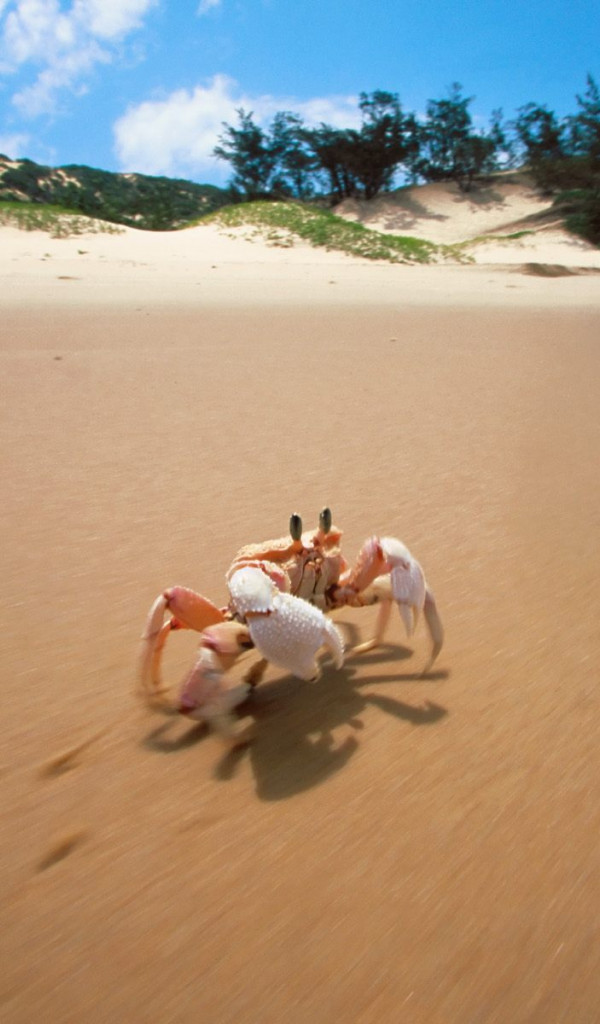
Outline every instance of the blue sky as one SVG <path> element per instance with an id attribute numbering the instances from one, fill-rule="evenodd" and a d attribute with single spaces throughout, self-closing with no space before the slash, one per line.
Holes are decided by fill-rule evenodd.
<path id="1" fill-rule="evenodd" d="M 253 111 L 256 121 L 268 124 L 276 110 L 297 110 L 308 124 L 324 122 L 342 127 L 358 123 L 358 93 L 382 89 L 397 93 L 405 110 L 423 114 L 428 100 L 442 98 L 456 80 L 473 100 L 470 110 L 476 124 L 487 128 L 491 112 L 500 106 L 508 119 L 527 101 L 546 104 L 560 116 L 577 111 L 576 94 L 584 92 L 588 72 L 600 83 L 600 3 L 593 0 L 301 0 L 0 0 L 0 152 L 52 165 L 80 163 L 105 169 L 177 176 L 221 185 L 227 182 L 229 167 L 211 156 L 223 121 L 235 122 L 237 106 Z"/>

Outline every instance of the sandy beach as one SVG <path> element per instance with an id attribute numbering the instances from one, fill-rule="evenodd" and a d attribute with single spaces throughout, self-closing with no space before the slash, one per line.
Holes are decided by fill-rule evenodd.
<path id="1" fill-rule="evenodd" d="M 2 667 L 0 1016 L 6 1024 L 103 1022 L 299 1024 L 594 1024 L 600 1003 L 598 898 L 600 893 L 598 709 L 600 530 L 600 252 L 556 228 L 515 239 L 485 242 L 472 265 L 390 266 L 299 246 L 283 249 L 204 227 L 154 236 L 133 230 L 60 239 L 3 227 L 0 231 L 2 534 Z M 244 711 L 257 721 L 254 744 L 230 754 L 201 726 L 146 710 L 134 693 L 139 640 L 151 601 L 176 582 L 225 603 L 225 570 L 242 544 L 284 534 L 293 510 L 311 527 L 324 504 L 330 504 L 350 561 L 371 534 L 399 536 L 423 565 L 444 621 L 447 641 L 432 671 L 420 678 L 429 647 L 423 624 L 409 642 L 395 613 L 385 645 L 308 685 L 272 666 Z M 165 653 L 165 674 L 174 687 L 192 661 L 198 636 L 176 634 Z M 350 645 L 373 629 L 375 609 L 334 614 Z M 514 205 L 499 210 L 496 227 L 526 215 Z"/>

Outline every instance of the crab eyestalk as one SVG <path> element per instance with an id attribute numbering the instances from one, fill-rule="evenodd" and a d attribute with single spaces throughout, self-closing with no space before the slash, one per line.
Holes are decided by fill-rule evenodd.
<path id="1" fill-rule="evenodd" d="M 296 542 L 301 540 L 302 534 L 302 520 L 299 514 L 292 514 L 290 518 L 289 529 L 292 540 Z"/>
<path id="2" fill-rule="evenodd" d="M 326 535 L 330 532 L 332 525 L 332 514 L 329 507 L 324 507 L 319 516 L 319 526 L 322 533 Z"/>

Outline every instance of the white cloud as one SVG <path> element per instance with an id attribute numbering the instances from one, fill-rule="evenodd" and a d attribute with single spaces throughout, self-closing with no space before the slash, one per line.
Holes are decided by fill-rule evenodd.
<path id="1" fill-rule="evenodd" d="M 85 78 L 97 63 L 107 63 L 111 56 L 91 41 L 88 46 L 75 51 L 66 52 L 60 61 L 52 62 L 39 73 L 32 85 L 25 87 L 13 96 L 13 103 L 23 116 L 32 118 L 40 115 L 53 113 L 56 106 L 56 97 L 62 90 L 67 89 L 76 95 L 81 95 L 86 91 Z"/>
<path id="2" fill-rule="evenodd" d="M 73 7 L 74 12 L 89 29 L 91 35 L 110 40 L 119 40 L 142 25 L 144 17 L 150 8 L 155 5 L 156 0 L 75 0 Z"/>
<path id="3" fill-rule="evenodd" d="M 0 135 L 0 153 L 8 157 L 13 160 L 18 159 L 26 152 L 30 144 L 30 139 L 28 135 L 24 134 L 14 133 L 15 134 Z"/>
<path id="4" fill-rule="evenodd" d="M 114 125 L 115 149 L 122 170 L 144 173 L 197 178 L 209 174 L 213 181 L 217 176 L 224 181 L 230 174 L 229 166 L 211 156 L 224 122 L 237 123 L 237 108 L 252 111 L 255 122 L 264 125 L 269 122 L 276 112 L 284 110 L 299 114 L 308 126 L 317 125 L 322 121 L 337 127 L 356 126 L 360 120 L 357 96 L 336 96 L 300 101 L 289 97 L 251 96 L 242 92 L 235 81 L 223 75 L 217 75 L 204 86 L 198 86 L 192 90 L 179 90 L 164 98 L 146 101 L 130 108 Z"/>
<path id="5" fill-rule="evenodd" d="M 220 6 L 222 0 L 200 0 L 197 13 L 201 16 L 205 14 L 213 8 Z"/>
<path id="6" fill-rule="evenodd" d="M 2 55 L 1 71 L 8 73 L 33 67 L 33 80 L 13 96 L 13 101 L 23 115 L 30 116 L 52 112 L 61 91 L 68 90 L 76 93 L 85 91 L 85 81 L 96 65 L 113 60 L 115 46 L 141 25 L 145 16 L 158 0 L 71 0 L 70 6 L 63 8 L 58 0 L 13 0 L 0 9 L 0 44 Z"/>

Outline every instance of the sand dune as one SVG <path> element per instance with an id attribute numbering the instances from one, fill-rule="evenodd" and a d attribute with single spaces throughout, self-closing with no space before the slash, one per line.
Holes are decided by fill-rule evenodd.
<path id="1" fill-rule="evenodd" d="M 443 183 L 410 187 L 368 202 L 347 200 L 335 211 L 351 220 L 357 220 L 374 230 L 414 236 L 441 244 L 473 243 L 465 245 L 464 250 L 477 264 L 518 264 L 530 261 L 571 266 L 600 268 L 600 251 L 564 229 L 552 208 L 552 200 L 540 194 L 525 174 L 511 173 L 491 180 L 488 184 L 475 185 L 471 192 L 463 193 L 455 184 Z"/>
<path id="2" fill-rule="evenodd" d="M 535 220 L 535 215 L 548 210 L 548 200 L 539 198 L 530 186 L 517 180 L 464 195 L 453 185 L 433 185 L 402 191 L 367 204 L 345 203 L 337 211 L 379 230 L 407 233 L 441 243 L 464 243 L 458 258 L 472 260 L 475 265 L 467 269 L 451 260 L 442 266 L 402 266 L 358 259 L 338 252 L 312 247 L 299 240 L 283 249 L 241 229 L 222 229 L 210 224 L 176 232 L 153 233 L 124 228 L 117 233 L 92 233 L 56 239 L 41 231 L 27 232 L 7 227 L 0 228 L 1 306 L 98 303 L 124 306 L 147 302 L 175 305 L 191 302 L 208 306 L 305 303 L 344 306 L 357 303 L 392 304 L 402 300 L 410 305 L 443 302 L 487 304 L 509 289 L 511 302 L 578 302 L 595 299 L 598 282 L 575 280 L 573 274 L 600 272 L 600 250 L 564 230 L 557 223 Z M 546 279 L 549 267 L 552 277 L 565 276 L 559 290 Z"/>
<path id="3" fill-rule="evenodd" d="M 3 1024 L 197 1023 L 346 1024 L 593 1024 L 600 1002 L 597 950 L 600 879 L 598 776 L 600 505 L 599 475 L 600 277 L 584 274 L 548 267 L 549 250 L 540 239 L 516 264 L 418 267 L 372 264 L 299 246 L 283 250 L 202 229 L 154 236 L 133 231 L 60 240 L 1 229 L 0 383 L 2 753 L 0 757 L 0 1005 Z M 446 627 L 446 642 L 432 672 L 420 677 L 429 645 L 422 623 L 409 641 L 396 614 L 384 646 L 307 685 L 272 667 L 244 712 L 256 720 L 256 742 L 232 756 L 198 725 L 148 711 L 134 694 L 140 635 L 152 599 L 173 582 L 193 587 L 220 604 L 226 600 L 224 572 L 241 544 L 282 534 L 293 510 L 311 527 L 324 503 L 331 505 L 349 560 L 374 532 L 402 538 L 423 565 Z M 165 652 L 165 677 L 174 688 L 194 656 L 197 637 L 176 633 Z M 374 610 L 351 609 L 334 615 L 350 644 L 373 629 Z"/>
<path id="4" fill-rule="evenodd" d="M 525 220 L 549 212 L 553 200 L 542 196 L 527 177 L 521 174 L 510 174 L 492 180 L 488 183 L 474 185 L 471 191 L 464 192 L 454 183 L 441 183 L 403 188 L 387 196 L 383 195 L 369 202 L 346 200 L 337 210 L 340 214 L 357 219 L 373 229 L 425 238 L 438 243 L 456 243 L 494 232 L 507 233 Z"/>

